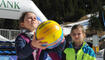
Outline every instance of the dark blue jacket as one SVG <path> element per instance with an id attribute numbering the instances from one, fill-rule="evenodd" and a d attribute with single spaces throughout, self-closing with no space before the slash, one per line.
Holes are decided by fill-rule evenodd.
<path id="1" fill-rule="evenodd" d="M 18 60 L 34 60 L 33 53 L 34 51 L 36 51 L 36 58 L 37 60 L 46 60 L 46 58 L 50 60 L 61 60 L 61 58 L 62 56 L 61 55 L 62 55 L 62 52 L 65 46 L 65 42 L 61 43 L 59 46 L 53 49 L 46 49 L 46 50 L 41 50 L 41 52 L 39 52 L 40 49 L 34 48 L 31 46 L 31 44 L 30 44 L 32 40 L 31 40 L 33 35 L 32 36 L 27 35 L 28 34 L 22 33 L 22 34 L 20 34 L 17 37 L 15 41 L 16 51 L 18 57 Z M 26 40 L 29 40 L 28 42 Z M 39 52 L 39 53 L 38 52 Z M 38 55 L 39 54 L 39 55 Z"/>

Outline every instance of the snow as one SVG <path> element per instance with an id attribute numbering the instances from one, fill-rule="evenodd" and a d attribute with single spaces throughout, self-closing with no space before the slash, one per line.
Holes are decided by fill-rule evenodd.
<path id="1" fill-rule="evenodd" d="M 105 39 L 105 35 L 103 35 L 100 39 L 100 40 Z"/>
<path id="2" fill-rule="evenodd" d="M 1 35 L 0 36 L 0 41 L 7 41 L 11 42 L 15 41 L 15 39 L 11 40 L 10 40 L 6 38 Z"/>
<path id="3" fill-rule="evenodd" d="M 63 31 L 65 35 L 68 35 L 71 31 L 71 29 L 73 25 L 79 24 L 83 25 L 84 29 L 87 29 L 87 27 L 89 23 L 88 21 L 90 20 L 88 19 L 81 21 L 73 23 L 72 23 L 65 25 L 64 24 Z M 67 26 L 69 27 L 64 27 Z"/>

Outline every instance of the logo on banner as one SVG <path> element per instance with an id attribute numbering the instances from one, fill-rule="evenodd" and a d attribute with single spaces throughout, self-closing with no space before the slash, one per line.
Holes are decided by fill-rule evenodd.
<path id="1" fill-rule="evenodd" d="M 18 1 L 12 1 L 14 0 L 10 1 L 12 0 L 7 1 L 9 0 L 0 0 L 0 10 L 6 10 L 15 11 L 19 11 L 20 8 L 19 3 Z"/>

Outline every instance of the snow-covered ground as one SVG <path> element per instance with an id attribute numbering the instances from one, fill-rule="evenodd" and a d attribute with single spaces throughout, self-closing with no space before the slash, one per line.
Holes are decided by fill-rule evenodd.
<path id="1" fill-rule="evenodd" d="M 16 39 L 10 40 L 6 38 L 1 35 L 0 36 L 0 41 L 5 41 L 14 42 L 15 40 Z"/>

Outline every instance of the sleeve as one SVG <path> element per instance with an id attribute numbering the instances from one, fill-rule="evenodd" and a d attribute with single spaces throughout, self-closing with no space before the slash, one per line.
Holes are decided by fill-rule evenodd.
<path id="1" fill-rule="evenodd" d="M 86 53 L 84 57 L 84 60 L 96 60 L 96 55 L 94 51 L 91 47 L 88 46 L 85 51 L 87 51 L 84 53 Z"/>
<path id="2" fill-rule="evenodd" d="M 18 36 L 15 41 L 16 51 L 18 58 L 21 58 L 22 59 L 27 57 L 31 55 L 34 50 L 31 46 L 29 42 L 28 44 L 24 39 L 23 40 L 21 36 Z"/>
<path id="3" fill-rule="evenodd" d="M 87 59 L 92 60 L 96 60 L 96 55 L 93 49 L 91 47 L 90 51 L 91 50 L 89 55 L 91 56 Z"/>
<path id="4" fill-rule="evenodd" d="M 53 60 L 62 60 L 62 54 L 65 47 L 66 41 L 65 39 L 65 41 L 55 48 L 51 49 L 48 50 L 50 51 L 49 54 L 52 59 Z"/>

